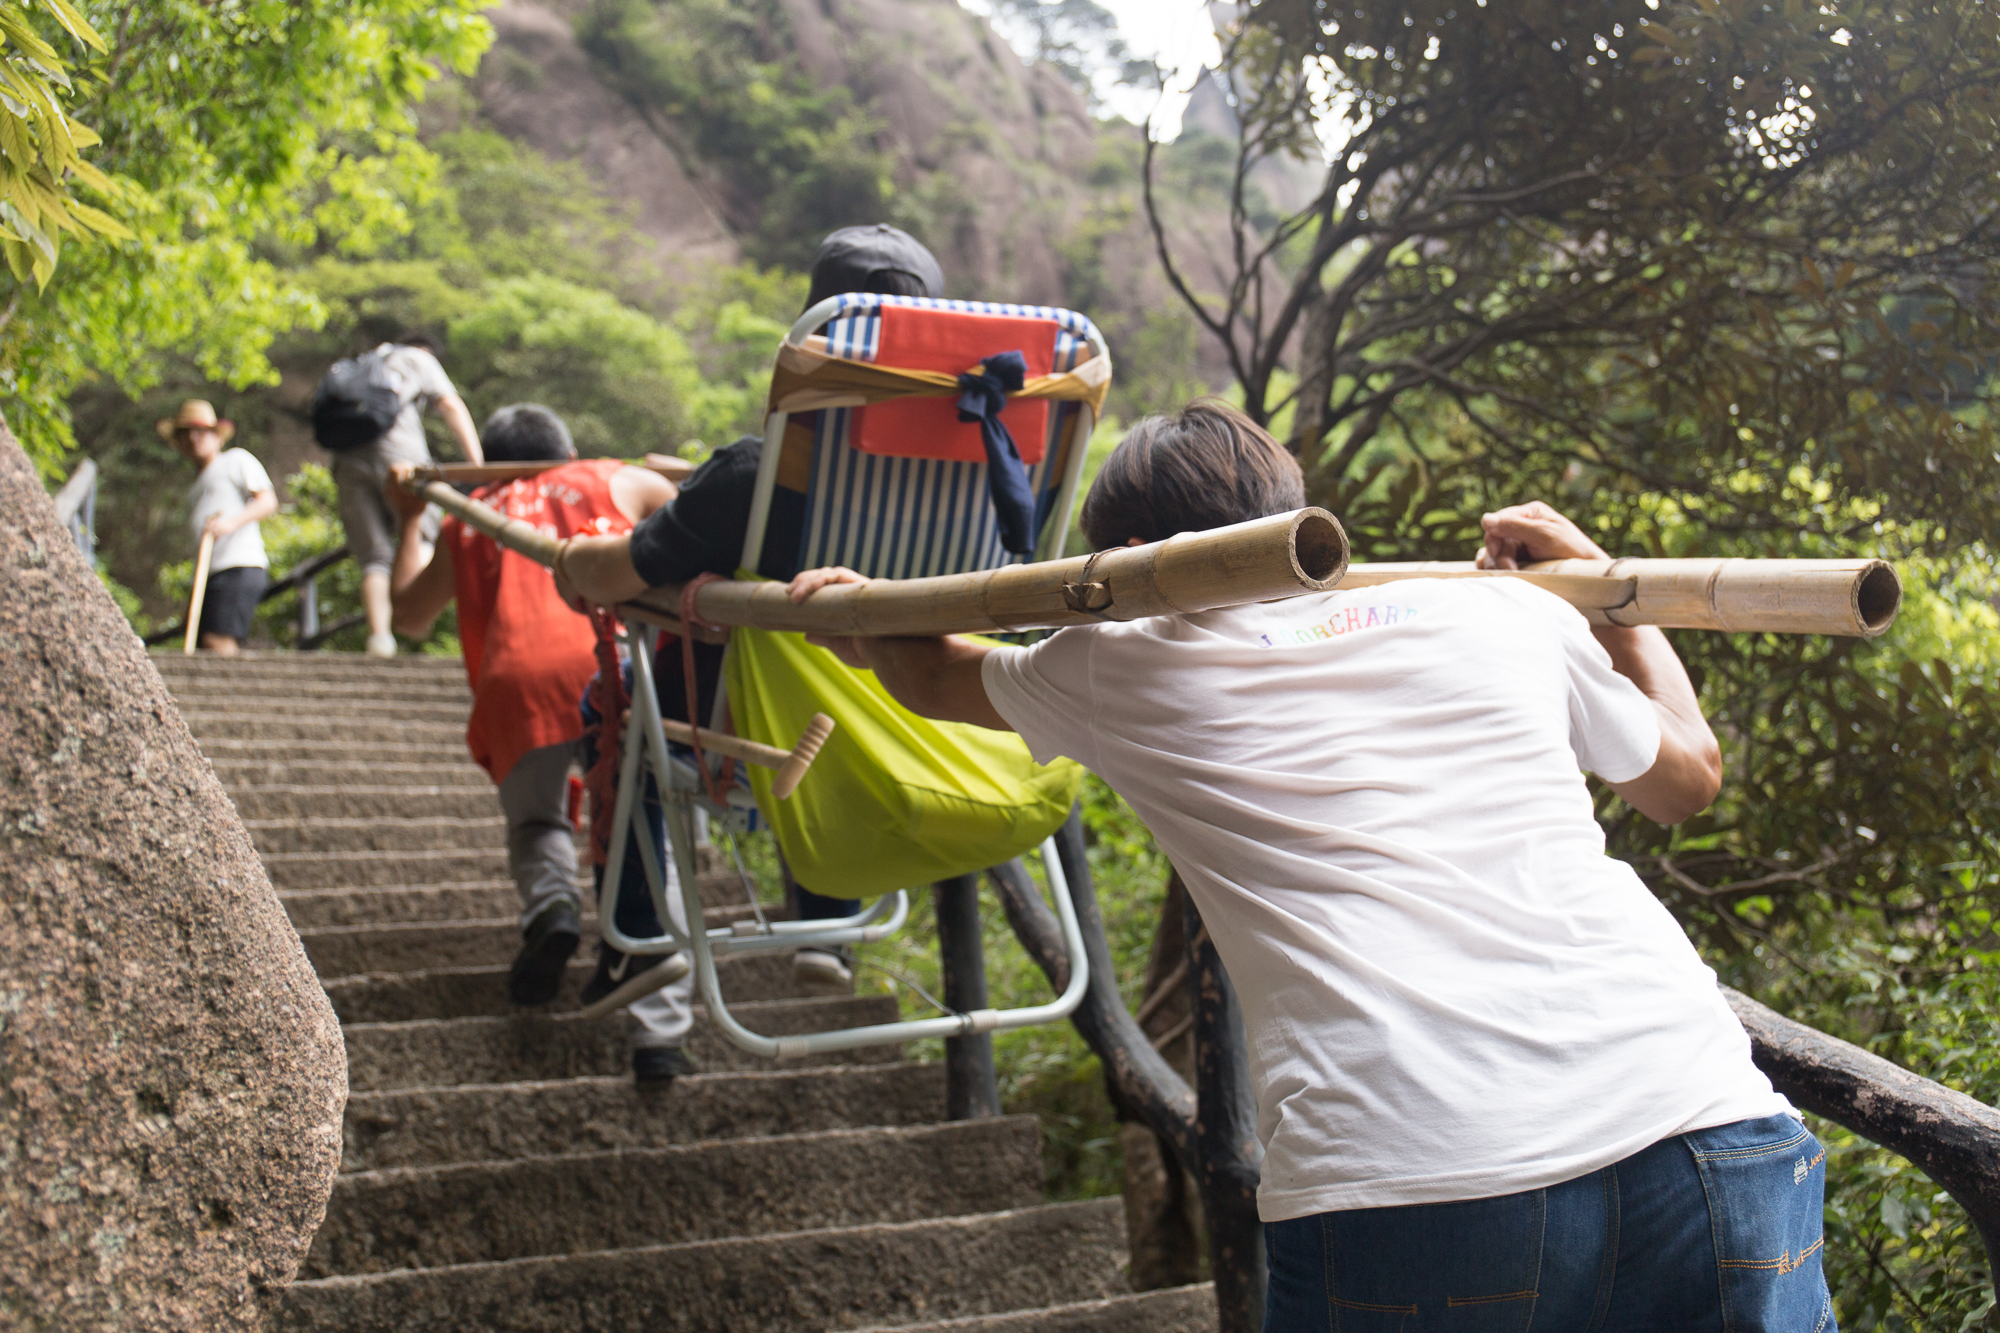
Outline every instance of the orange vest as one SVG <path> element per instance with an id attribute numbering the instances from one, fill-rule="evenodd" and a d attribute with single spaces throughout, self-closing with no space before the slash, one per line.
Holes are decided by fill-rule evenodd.
<path id="1" fill-rule="evenodd" d="M 583 733 L 579 705 L 585 685 L 596 674 L 595 637 L 588 620 L 566 607 L 557 595 L 550 570 L 447 517 L 438 539 L 453 558 L 459 635 L 474 700 L 466 732 L 470 753 L 498 784 L 528 750 L 575 740 Z M 602 459 L 573 462 L 531 478 L 490 486 L 474 493 L 486 504 L 555 538 L 624 533 L 633 527 L 611 500 L 610 478 L 624 463 Z"/>

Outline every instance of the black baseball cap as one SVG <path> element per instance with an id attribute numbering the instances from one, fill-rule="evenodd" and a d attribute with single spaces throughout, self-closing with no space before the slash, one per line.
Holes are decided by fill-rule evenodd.
<path id="1" fill-rule="evenodd" d="M 812 266 L 808 309 L 829 297 L 850 292 L 878 292 L 903 295 L 943 296 L 944 282 L 941 267 L 931 251 L 908 234 L 887 223 L 842 228 L 828 235 L 820 244 Z"/>

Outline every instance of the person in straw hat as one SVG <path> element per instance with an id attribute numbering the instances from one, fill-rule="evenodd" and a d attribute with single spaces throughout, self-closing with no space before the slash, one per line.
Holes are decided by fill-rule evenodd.
<path id="1" fill-rule="evenodd" d="M 256 457 L 243 448 L 224 448 L 235 432 L 234 422 L 218 417 L 212 405 L 203 399 L 186 400 L 174 417 L 159 419 L 155 429 L 200 471 L 189 492 L 191 533 L 198 547 L 205 536 L 215 538 L 198 632 L 199 648 L 226 655 L 235 654 L 250 631 L 254 611 L 268 580 L 268 562 L 258 522 L 276 512 L 277 501 L 270 478 Z"/>

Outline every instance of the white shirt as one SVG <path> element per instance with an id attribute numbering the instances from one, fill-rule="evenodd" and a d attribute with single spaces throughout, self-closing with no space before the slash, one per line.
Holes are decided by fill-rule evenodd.
<path id="1" fill-rule="evenodd" d="M 1672 1134 L 1789 1109 L 1751 1062 L 1748 1038 L 1684 933 L 1627 865 L 1607 857 L 1581 767 L 1622 782 L 1651 768 L 1661 737 L 1654 706 L 1614 668 L 1579 613 L 1549 593 L 1512 580 L 1419 580 L 1192 615 L 1068 629 L 1032 647 L 994 650 L 982 665 L 987 696 L 1041 763 L 1065 754 L 1096 770 L 1137 810 L 1181 873 L 1240 995 L 1258 1092 L 1262 1217 L 1269 1222 L 1329 1211 L 1495 1196 L 1560 1183 L 1616 1162 Z"/>
<path id="2" fill-rule="evenodd" d="M 455 392 L 454 387 L 440 364 L 431 353 L 421 348 L 385 343 L 376 348 L 382 354 L 385 374 L 397 388 L 403 406 L 394 424 L 372 447 L 384 463 L 408 462 L 420 464 L 432 461 L 422 424 L 422 415 L 437 399 Z"/>
<path id="3" fill-rule="evenodd" d="M 209 517 L 232 514 L 244 508 L 257 492 L 273 489 L 269 476 L 255 456 L 240 447 L 222 451 L 199 475 L 189 491 L 191 528 L 197 548 Z M 211 557 L 210 571 L 241 567 L 269 568 L 258 522 L 250 522 L 226 536 L 217 539 Z"/>

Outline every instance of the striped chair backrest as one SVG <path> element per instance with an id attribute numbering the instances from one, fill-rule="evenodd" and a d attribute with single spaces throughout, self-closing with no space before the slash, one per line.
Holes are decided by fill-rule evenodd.
<path id="1" fill-rule="evenodd" d="M 984 570 L 1014 561 L 1002 546 L 988 487 L 988 467 L 983 463 L 899 457 L 861 451 L 853 437 L 858 413 L 848 409 L 827 409 L 817 413 L 799 569 L 842 564 L 870 577 L 909 578 Z M 829 355 L 873 362 L 881 328 L 880 310 L 885 305 L 1047 320 L 1056 325 L 1053 371 L 1070 370 L 1091 356 L 1094 328 L 1083 315 L 1055 308 L 889 296 L 852 295 L 823 330 Z M 1057 512 L 1068 470 L 1065 466 L 1081 403 L 1051 402 L 1046 447 L 1040 461 L 1029 467 L 1029 482 L 1036 499 L 1037 539 L 1051 513 Z"/>

